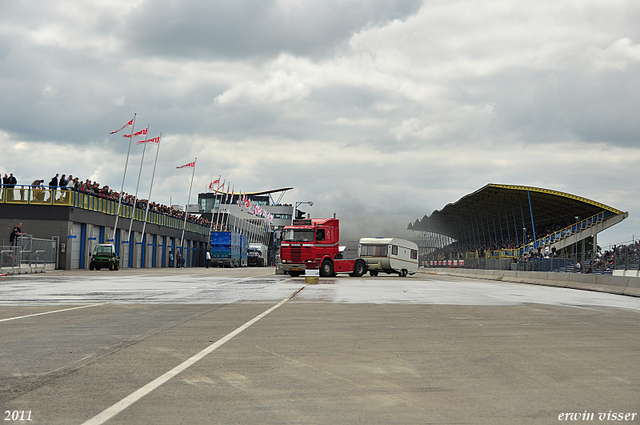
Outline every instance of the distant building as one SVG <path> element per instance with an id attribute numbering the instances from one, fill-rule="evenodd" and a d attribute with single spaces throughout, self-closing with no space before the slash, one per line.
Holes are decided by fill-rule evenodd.
<path id="1" fill-rule="evenodd" d="M 220 192 L 200 193 L 198 197 L 199 211 L 203 218 L 211 221 L 213 230 L 231 230 L 247 234 L 250 243 L 255 242 L 263 243 L 269 247 L 270 264 L 272 264 L 279 249 L 281 238 L 281 232 L 284 227 L 291 224 L 294 207 L 290 204 L 284 204 L 280 202 L 285 193 L 294 188 L 283 188 L 258 192 L 242 193 L 232 193 Z M 273 194 L 280 193 L 279 199 L 274 200 Z M 255 207 L 265 212 L 264 214 L 256 213 Z"/>

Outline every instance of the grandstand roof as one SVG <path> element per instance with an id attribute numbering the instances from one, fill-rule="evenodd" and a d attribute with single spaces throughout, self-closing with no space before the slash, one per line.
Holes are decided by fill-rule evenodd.
<path id="1" fill-rule="evenodd" d="M 531 229 L 531 215 L 537 228 L 536 234 L 547 227 L 564 226 L 575 222 L 577 217 L 582 220 L 597 214 L 608 211 L 614 214 L 622 214 L 622 211 L 589 199 L 555 190 L 526 186 L 489 184 L 476 191 L 463 197 L 455 203 L 448 204 L 441 210 L 436 210 L 430 215 L 409 224 L 408 229 L 428 231 L 445 235 L 459 240 L 469 233 L 467 228 L 478 225 L 489 234 L 499 233 L 501 225 L 504 233 L 525 227 Z"/>

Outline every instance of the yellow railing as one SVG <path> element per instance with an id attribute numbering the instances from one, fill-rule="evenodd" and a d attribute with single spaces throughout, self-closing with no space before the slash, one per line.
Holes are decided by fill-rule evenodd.
<path id="1" fill-rule="evenodd" d="M 437 260 L 455 260 L 474 259 L 480 257 L 479 252 L 475 251 L 475 252 L 450 253 L 447 255 L 443 253 L 437 255 Z M 493 258 L 497 259 L 518 257 L 518 249 L 504 249 L 506 250 L 485 251 L 484 256 L 486 258 Z"/>
<path id="2" fill-rule="evenodd" d="M 38 186 L 15 186 L 14 188 L 0 187 L 0 203 L 30 205 L 48 205 L 74 207 L 116 216 L 119 202 L 72 190 Z M 177 229 L 182 229 L 184 223 L 182 219 L 155 212 L 149 211 L 146 223 Z M 145 210 L 122 204 L 120 210 L 119 217 L 130 219 L 133 213 L 133 220 L 144 221 Z M 201 234 L 208 234 L 209 230 L 208 226 L 187 221 L 185 230 Z"/>

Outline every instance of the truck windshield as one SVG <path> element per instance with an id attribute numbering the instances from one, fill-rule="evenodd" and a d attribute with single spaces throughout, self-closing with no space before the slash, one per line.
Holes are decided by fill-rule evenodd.
<path id="1" fill-rule="evenodd" d="M 283 239 L 284 241 L 299 242 L 313 242 L 315 233 L 313 229 L 286 229 L 284 232 Z"/>

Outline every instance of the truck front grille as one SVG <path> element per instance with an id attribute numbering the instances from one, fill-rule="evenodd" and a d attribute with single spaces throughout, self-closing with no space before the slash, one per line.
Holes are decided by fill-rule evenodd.
<path id="1" fill-rule="evenodd" d="M 291 250 L 291 258 L 292 262 L 297 263 L 303 262 L 302 261 L 302 248 L 300 247 L 292 247 Z"/>

